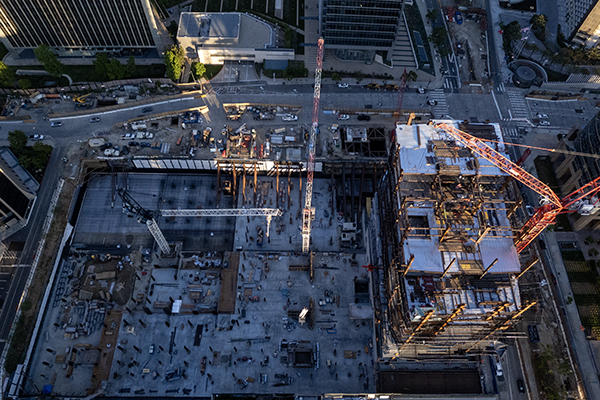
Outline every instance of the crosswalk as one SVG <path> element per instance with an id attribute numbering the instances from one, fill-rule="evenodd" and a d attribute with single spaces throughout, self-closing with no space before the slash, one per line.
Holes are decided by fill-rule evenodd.
<path id="1" fill-rule="evenodd" d="M 434 106 L 432 106 L 432 111 L 435 118 L 441 118 L 443 116 L 448 114 L 448 106 L 446 100 L 446 96 L 443 89 L 435 89 L 430 92 L 430 97 L 429 95 L 430 100 L 434 100 L 437 104 Z"/>
<path id="2" fill-rule="evenodd" d="M 502 130 L 505 141 L 506 139 L 515 138 L 519 138 L 520 136 L 518 129 L 519 128 L 508 128 L 502 127 Z"/>
<path id="3" fill-rule="evenodd" d="M 496 88 L 496 91 L 499 92 L 504 92 L 506 91 L 504 83 L 501 82 Z"/>
<path id="4" fill-rule="evenodd" d="M 529 119 L 530 115 L 529 110 L 524 97 L 523 93 L 515 91 L 507 91 L 507 92 L 512 110 L 512 119 Z"/>
<path id="5" fill-rule="evenodd" d="M 450 78 L 446 77 L 444 81 L 444 88 L 449 89 L 458 89 L 458 87 L 456 87 L 455 79 Z"/>

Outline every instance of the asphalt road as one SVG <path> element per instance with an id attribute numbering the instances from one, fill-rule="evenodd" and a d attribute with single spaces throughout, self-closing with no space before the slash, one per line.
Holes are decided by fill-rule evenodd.
<path id="1" fill-rule="evenodd" d="M 55 148 L 52 154 L 43 180 L 38 195 L 35 206 L 32 211 L 28 226 L 20 234 L 26 234 L 26 240 L 24 248 L 19 259 L 17 260 L 16 267 L 11 278 L 6 296 L 6 300 L 0 312 L 0 354 L 2 353 L 19 303 L 28 277 L 31 270 L 31 265 L 41 238 L 43 225 L 48 211 L 48 206 L 57 185 L 62 167 L 62 163 L 61 159 L 64 154 L 64 148 Z"/>

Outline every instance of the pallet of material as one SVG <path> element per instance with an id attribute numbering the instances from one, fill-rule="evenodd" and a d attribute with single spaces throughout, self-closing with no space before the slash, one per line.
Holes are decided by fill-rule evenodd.
<path id="1" fill-rule="evenodd" d="M 345 351 L 344 352 L 344 358 L 347 359 L 356 359 L 357 357 L 357 353 L 353 351 L 349 351 L 347 350 Z"/>

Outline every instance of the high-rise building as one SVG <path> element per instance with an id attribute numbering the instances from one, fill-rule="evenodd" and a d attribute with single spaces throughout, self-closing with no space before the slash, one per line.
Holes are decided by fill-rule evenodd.
<path id="1" fill-rule="evenodd" d="M 30 211 L 40 185 L 35 180 L 26 170 L 21 167 L 16 157 L 7 147 L 0 148 L 0 240 L 3 240 L 26 225 L 29 218 Z"/>
<path id="2" fill-rule="evenodd" d="M 392 59 L 392 54 L 397 36 L 406 30 L 403 19 L 401 16 L 403 0 L 323 0 L 322 6 L 321 23 L 322 31 L 328 48 L 333 49 L 336 57 L 347 61 L 361 61 L 372 62 L 376 54 L 381 56 L 383 60 L 388 61 Z"/>
<path id="3" fill-rule="evenodd" d="M 562 31 L 566 38 L 572 45 L 583 46 L 590 48 L 596 45 L 600 39 L 600 0 L 566 0 L 563 6 L 559 6 L 559 17 Z"/>
<path id="4" fill-rule="evenodd" d="M 560 187 L 560 191 L 563 196 L 568 194 L 587 184 L 600 175 L 600 158 L 569 155 L 554 152 L 550 159 L 555 166 L 555 171 Z M 595 117 L 591 119 L 585 127 L 577 133 L 577 137 L 567 145 L 564 140 L 559 143 L 559 147 L 565 148 L 583 153 L 592 153 L 600 155 L 600 112 Z M 591 211 L 582 213 L 577 212 L 569 213 L 569 216 L 575 231 L 600 229 L 600 204 L 596 203 L 596 205 Z"/>
<path id="5" fill-rule="evenodd" d="M 98 52 L 106 52 L 116 56 L 143 55 L 156 48 L 159 42 L 157 26 L 151 5 L 149 0 L 18 0 L 0 0 L 0 39 L 9 50 L 15 50 L 22 57 L 32 57 L 32 50 L 41 44 L 46 44 L 56 51 L 60 57 L 78 57 L 93 56 Z"/>

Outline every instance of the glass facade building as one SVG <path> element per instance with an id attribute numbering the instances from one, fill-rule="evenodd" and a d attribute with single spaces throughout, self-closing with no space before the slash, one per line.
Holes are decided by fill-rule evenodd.
<path id="1" fill-rule="evenodd" d="M 0 39 L 10 49 L 33 49 L 41 44 L 45 44 L 56 50 L 60 56 L 79 56 L 94 55 L 97 51 L 124 55 L 142 55 L 145 51 L 155 48 L 158 42 L 158 32 L 149 0 L 0 0 Z"/>
<path id="2" fill-rule="evenodd" d="M 403 0 L 323 0 L 322 13 L 322 29 L 328 48 L 335 49 L 336 56 L 341 59 L 359 61 L 372 61 L 375 53 L 379 54 L 385 59 L 389 59 L 401 19 L 400 16 Z"/>

